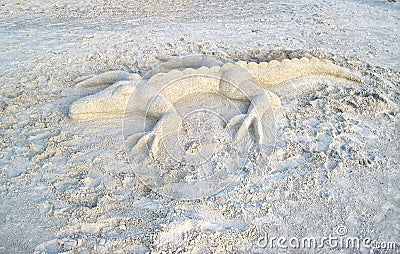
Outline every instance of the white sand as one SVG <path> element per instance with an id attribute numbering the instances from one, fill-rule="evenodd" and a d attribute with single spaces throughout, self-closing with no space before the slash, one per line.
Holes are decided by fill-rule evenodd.
<path id="1" fill-rule="evenodd" d="M 203 253 L 263 253 L 271 250 L 259 246 L 257 240 L 267 232 L 272 237 L 325 237 L 336 234 L 339 226 L 346 226 L 348 236 L 371 239 L 380 242 L 396 242 L 400 249 L 399 134 L 400 4 L 386 1 L 350 1 L 288 1 L 284 4 L 276 2 L 215 1 L 211 3 L 189 1 L 184 4 L 161 1 L 142 2 L 136 1 L 93 1 L 83 4 L 79 1 L 16 1 L 2 2 L 0 8 L 0 128 L 0 253 L 42 252 L 47 253 L 158 253 L 164 252 Z M 195 53 L 214 54 L 223 59 L 266 60 L 284 57 L 283 50 L 299 50 L 330 59 L 363 75 L 364 85 L 332 77 L 305 77 L 272 89 L 282 100 L 282 109 L 275 114 L 277 136 L 275 153 L 267 158 L 261 158 L 247 168 L 234 183 L 217 195 L 196 201 L 182 201 L 171 199 L 151 190 L 139 181 L 125 156 L 122 133 L 122 119 L 77 123 L 66 117 L 70 103 L 95 90 L 74 88 L 73 80 L 81 76 L 111 70 L 121 70 L 143 74 L 162 57 L 175 54 L 184 55 Z M 296 252 L 315 251 L 290 249 L 291 253 Z M 322 252 L 338 253 L 325 247 Z"/>

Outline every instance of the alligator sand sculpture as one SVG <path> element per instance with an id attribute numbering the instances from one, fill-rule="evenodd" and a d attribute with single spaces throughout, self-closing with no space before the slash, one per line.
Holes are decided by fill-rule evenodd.
<path id="1" fill-rule="evenodd" d="M 280 98 L 267 89 L 292 79 L 309 75 L 331 75 L 356 81 L 360 81 L 360 77 L 347 69 L 338 66 L 329 61 L 315 58 L 306 58 L 256 63 L 250 62 L 223 63 L 212 57 L 204 56 L 192 56 L 188 57 L 176 58 L 162 64 L 143 77 L 138 75 L 121 71 L 112 71 L 81 79 L 76 85 L 80 87 L 90 87 L 104 85 L 110 86 L 97 93 L 78 100 L 71 105 L 69 113 L 71 118 L 79 121 L 83 121 L 132 113 L 139 113 L 159 120 L 150 132 L 133 134 L 133 138 L 138 140 L 134 148 L 140 148 L 147 144 L 151 155 L 156 155 L 159 148 L 159 143 L 163 136 L 176 131 L 181 127 L 182 120 L 174 107 L 174 103 L 185 95 L 191 94 L 197 91 L 217 93 L 233 100 L 245 101 L 250 103 L 247 113 L 234 116 L 227 124 L 227 128 L 241 124 L 235 136 L 235 140 L 240 140 L 247 134 L 247 130 L 252 126 L 258 143 L 261 144 L 265 143 L 262 128 L 262 119 L 268 108 L 277 109 L 281 106 Z"/>

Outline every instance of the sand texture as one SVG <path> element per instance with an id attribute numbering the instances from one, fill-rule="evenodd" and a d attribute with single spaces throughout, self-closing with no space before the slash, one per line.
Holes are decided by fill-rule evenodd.
<path id="1" fill-rule="evenodd" d="M 318 249 L 273 246 L 267 241 L 273 238 L 297 239 L 335 236 L 374 240 L 376 253 L 397 253 L 400 249 L 400 117 L 400 4 L 395 1 L 372 0 L 326 1 L 177 1 L 2 1 L 0 9 L 0 253 L 366 253 L 374 249 L 364 244 L 356 248 L 322 246 Z"/>

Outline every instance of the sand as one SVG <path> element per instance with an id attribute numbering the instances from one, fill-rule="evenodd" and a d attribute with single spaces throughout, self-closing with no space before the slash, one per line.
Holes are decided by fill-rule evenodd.
<path id="1" fill-rule="evenodd" d="M 396 248 L 400 249 L 399 130 L 400 5 L 396 1 L 307 1 L 265 2 L 225 1 L 176 3 L 169 1 L 93 1 L 82 3 L 78 1 L 12 1 L 1 3 L 0 12 L 0 99 L 0 169 L 0 253 L 258 253 L 288 251 L 292 253 L 314 252 L 314 249 L 283 248 L 262 244 L 264 236 L 290 238 L 345 236 L 374 240 L 378 243 L 397 243 Z M 68 117 L 69 106 L 76 100 L 104 88 L 79 88 L 74 81 L 82 76 L 117 70 L 143 75 L 162 60 L 175 55 L 189 55 L 198 53 L 214 55 L 223 60 L 269 61 L 302 56 L 326 58 L 363 76 L 363 84 L 330 76 L 310 76 L 294 80 L 270 89 L 281 98 L 282 108 L 274 113 L 276 132 L 275 148 L 272 154 L 256 155 L 221 192 L 196 200 L 180 200 L 164 194 L 169 190 L 149 188 L 137 172 L 146 173 L 147 167 L 138 168 L 127 156 L 123 133 L 123 118 L 109 118 L 97 121 L 75 122 Z M 209 123 L 208 127 L 218 125 L 218 119 L 199 114 L 188 118 L 189 123 Z M 326 246 L 317 250 L 323 253 L 348 253 L 355 249 Z M 188 100 L 177 106 L 184 112 L 191 108 Z M 362 245 L 358 250 L 364 254 L 371 249 Z M 216 107 L 228 103 L 214 98 Z"/>

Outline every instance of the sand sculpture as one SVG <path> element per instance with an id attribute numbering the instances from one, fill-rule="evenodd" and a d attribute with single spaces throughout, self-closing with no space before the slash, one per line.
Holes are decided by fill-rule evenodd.
<path id="1" fill-rule="evenodd" d="M 84 121 L 133 113 L 139 113 L 157 119 L 157 122 L 151 131 L 133 134 L 139 138 L 134 149 L 148 145 L 150 155 L 156 155 L 159 148 L 159 143 L 163 136 L 175 131 L 181 127 L 182 120 L 173 105 L 179 98 L 197 91 L 216 93 L 220 94 L 232 100 L 236 100 L 250 102 L 247 113 L 235 116 L 229 120 L 226 129 L 236 125 L 241 125 L 235 135 L 235 140 L 240 140 L 246 135 L 249 128 L 253 126 L 257 142 L 261 145 L 265 142 L 262 129 L 262 119 L 266 112 L 267 108 L 278 109 L 281 104 L 280 98 L 267 89 L 292 79 L 310 75 L 331 75 L 355 81 L 360 81 L 360 77 L 347 69 L 336 65 L 329 61 L 315 58 L 306 58 L 256 63 L 239 61 L 234 63 L 224 63 L 212 57 L 204 56 L 190 56 L 170 60 L 155 68 L 143 77 L 139 75 L 121 71 L 112 71 L 84 78 L 77 83 L 77 87 L 90 87 L 104 85 L 110 86 L 97 93 L 75 101 L 70 107 L 69 115 L 73 120 Z"/>

